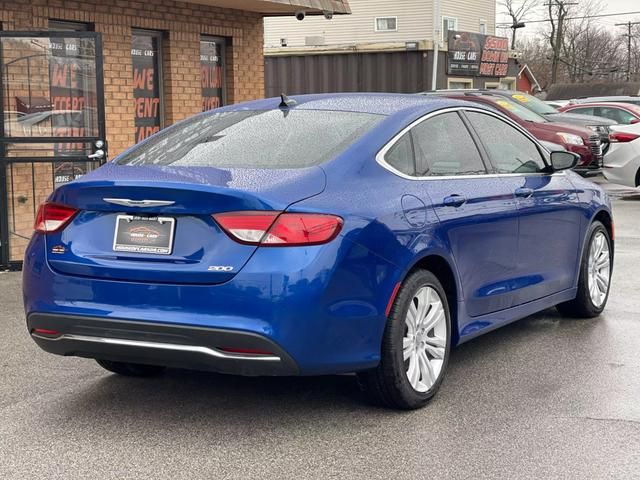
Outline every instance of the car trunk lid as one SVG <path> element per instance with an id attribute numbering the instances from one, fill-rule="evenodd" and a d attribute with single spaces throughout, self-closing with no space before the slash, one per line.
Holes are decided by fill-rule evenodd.
<path id="1" fill-rule="evenodd" d="M 47 259 L 52 269 L 65 274 L 116 280 L 167 283 L 214 284 L 227 281 L 240 271 L 257 248 L 234 241 L 216 224 L 211 214 L 236 211 L 283 211 L 291 204 L 321 193 L 325 186 L 325 175 L 320 167 L 297 169 L 228 169 L 205 167 L 120 166 L 108 164 L 78 181 L 62 186 L 51 197 L 51 201 L 76 208 L 80 211 L 62 231 L 47 234 Z"/>

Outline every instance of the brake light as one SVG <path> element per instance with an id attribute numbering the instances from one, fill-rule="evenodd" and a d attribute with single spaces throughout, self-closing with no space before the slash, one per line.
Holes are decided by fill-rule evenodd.
<path id="1" fill-rule="evenodd" d="M 32 332 L 32 333 L 42 335 L 52 336 L 56 336 L 60 335 L 60 332 L 55 330 L 38 328 L 35 328 Z"/>
<path id="2" fill-rule="evenodd" d="M 257 212 L 233 212 L 212 215 L 214 219 L 231 238 L 241 243 L 265 246 L 292 246 L 315 245 L 327 243 L 335 238 L 342 228 L 343 222 L 341 218 L 333 215 L 302 213 Z"/>
<path id="3" fill-rule="evenodd" d="M 614 143 L 625 143 L 630 142 L 639 138 L 640 138 L 640 135 L 632 133 L 624 132 L 614 132 L 609 135 L 610 141 Z"/>
<path id="4" fill-rule="evenodd" d="M 39 208 L 35 219 L 34 230 L 41 233 L 49 233 L 58 231 L 65 227 L 78 212 L 77 209 L 64 205 L 48 202 L 44 202 Z"/>

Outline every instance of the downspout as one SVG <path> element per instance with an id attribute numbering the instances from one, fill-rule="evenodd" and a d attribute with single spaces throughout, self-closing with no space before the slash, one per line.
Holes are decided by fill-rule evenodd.
<path id="1" fill-rule="evenodd" d="M 441 0 L 434 0 L 433 23 L 433 60 L 432 71 L 431 90 L 437 90 L 438 59 L 439 53 L 440 33 L 441 23 L 441 17 L 440 12 L 441 8 L 440 4 Z"/>

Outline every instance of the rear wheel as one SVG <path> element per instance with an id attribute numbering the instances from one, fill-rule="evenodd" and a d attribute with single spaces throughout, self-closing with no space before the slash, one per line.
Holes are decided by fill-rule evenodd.
<path id="1" fill-rule="evenodd" d="M 613 259 L 610 235 L 601 222 L 596 221 L 590 226 L 581 264 L 576 299 L 558 305 L 557 308 L 562 315 L 580 318 L 591 318 L 600 315 L 606 306 L 609 294 Z"/>
<path id="2" fill-rule="evenodd" d="M 444 290 L 438 279 L 431 272 L 420 270 L 410 275 L 403 284 L 397 296 L 389 316 L 382 343 L 381 362 L 377 368 L 358 374 L 359 383 L 371 400 L 388 407 L 402 409 L 414 409 L 422 407 L 435 395 L 443 380 L 450 352 L 451 324 L 449 308 Z"/>
<path id="3" fill-rule="evenodd" d="M 105 360 L 95 360 L 100 366 L 109 371 L 120 375 L 134 377 L 147 377 L 159 375 L 165 370 L 166 367 L 131 363 L 119 362 Z"/>

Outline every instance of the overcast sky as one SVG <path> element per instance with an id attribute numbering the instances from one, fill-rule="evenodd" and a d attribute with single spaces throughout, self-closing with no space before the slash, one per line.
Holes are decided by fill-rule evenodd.
<path id="1" fill-rule="evenodd" d="M 640 12 L 640 4 L 640 0 L 603 0 L 604 10 L 597 13 L 607 14 L 612 13 L 635 12 Z M 630 15 L 625 15 L 606 17 L 597 19 L 598 23 L 604 27 L 617 28 L 623 33 L 623 27 L 615 27 L 615 23 L 621 23 L 629 21 L 640 21 L 640 13 Z M 532 34 L 541 28 L 545 28 L 548 24 L 540 23 L 536 24 L 534 23 L 527 26 L 524 30 L 520 30 L 517 34 Z M 543 8 L 538 10 L 538 14 L 529 15 L 527 19 L 530 20 L 545 18 L 545 9 Z M 498 5 L 498 22 L 510 22 L 500 15 L 502 8 Z"/>

